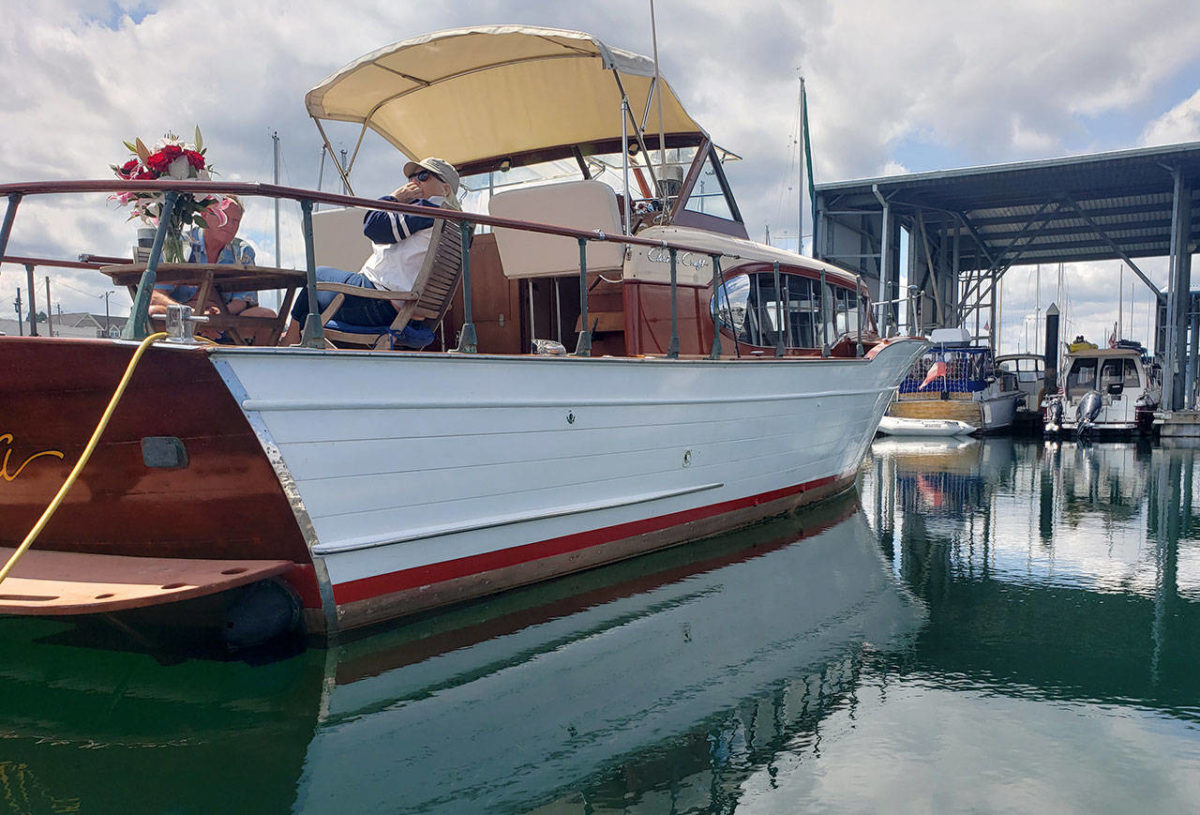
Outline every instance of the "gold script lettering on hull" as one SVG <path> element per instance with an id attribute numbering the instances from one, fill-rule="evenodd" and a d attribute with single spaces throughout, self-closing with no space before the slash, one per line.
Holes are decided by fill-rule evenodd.
<path id="1" fill-rule="evenodd" d="M 37 452 L 24 459 L 14 470 L 10 472 L 10 459 L 13 453 L 14 439 L 13 434 L 5 433 L 0 435 L 0 444 L 8 445 L 0 459 L 0 475 L 5 481 L 10 482 L 14 481 L 30 463 L 41 457 L 51 456 L 61 460 L 65 456 L 62 451 L 50 449 Z"/>

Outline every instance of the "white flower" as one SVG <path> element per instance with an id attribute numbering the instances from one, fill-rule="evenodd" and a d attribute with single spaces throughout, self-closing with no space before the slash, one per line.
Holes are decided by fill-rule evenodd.
<path id="1" fill-rule="evenodd" d="M 166 175 L 173 179 L 183 180 L 188 179 L 193 171 L 186 155 L 182 155 L 172 161 L 168 167 Z"/>

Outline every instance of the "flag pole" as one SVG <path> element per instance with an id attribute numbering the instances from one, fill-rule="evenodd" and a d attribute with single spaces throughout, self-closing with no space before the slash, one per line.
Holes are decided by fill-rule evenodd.
<path id="1" fill-rule="evenodd" d="M 655 74 L 654 83 L 654 89 L 657 105 L 659 132 L 659 163 L 660 169 L 658 177 L 662 179 L 666 179 L 666 166 L 665 131 L 662 97 L 662 83 L 659 65 L 657 42 L 657 33 L 654 6 L 654 0 L 650 0 L 650 4 L 653 50 L 653 57 Z M 662 198 L 663 213 L 668 212 L 669 204 L 666 184 L 664 182 L 662 189 L 654 191 Z"/>

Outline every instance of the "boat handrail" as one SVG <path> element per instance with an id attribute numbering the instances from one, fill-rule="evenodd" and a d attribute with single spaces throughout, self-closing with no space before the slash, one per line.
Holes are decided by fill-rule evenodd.
<path id="1" fill-rule="evenodd" d="M 910 285 L 906 287 L 904 296 L 891 297 L 892 291 L 892 285 L 889 281 L 884 283 L 882 299 L 871 301 L 871 307 L 877 322 L 884 322 L 883 317 L 887 308 L 905 306 L 908 329 L 908 336 L 913 337 L 922 335 L 920 323 L 919 302 L 922 295 L 918 286 Z M 899 326 L 897 321 L 887 321 L 892 323 L 892 327 L 898 330 Z"/>
<path id="2" fill-rule="evenodd" d="M 713 254 L 712 249 L 669 240 L 640 238 L 630 235 L 604 233 L 598 230 L 586 230 L 447 209 L 438 209 L 396 202 L 254 182 L 224 182 L 158 179 L 150 181 L 112 180 L 53 181 L 0 184 L 0 196 L 7 197 L 11 207 L 13 196 L 76 193 L 106 193 L 173 191 L 181 193 L 214 193 L 228 195 L 269 197 L 316 203 L 390 211 L 463 221 L 495 227 L 510 228 L 592 241 L 607 241 L 709 255 Z M 741 259 L 739 254 L 722 252 L 727 256 Z"/>
<path id="3" fill-rule="evenodd" d="M 463 291 L 470 291 L 469 241 L 476 223 L 577 239 L 580 253 L 581 329 L 575 355 L 590 356 L 591 333 L 587 319 L 586 246 L 589 242 L 611 242 L 666 250 L 669 254 L 672 313 L 677 303 L 677 255 L 683 252 L 712 258 L 714 291 L 723 281 L 720 265 L 721 257 L 743 259 L 742 255 L 721 248 L 703 247 L 673 240 L 651 239 L 466 212 L 456 209 L 427 207 L 397 202 L 262 183 L 163 179 L 135 181 L 115 178 L 99 180 L 66 180 L 0 184 L 0 196 L 6 197 L 8 202 L 0 232 L 0 262 L 22 263 L 31 274 L 34 265 L 76 268 L 98 268 L 90 261 L 50 261 L 34 258 L 9 258 L 5 253 L 17 209 L 24 196 L 82 193 L 164 192 L 165 197 L 151 254 L 138 287 L 123 337 L 141 341 L 149 332 L 148 309 L 171 213 L 180 194 L 209 193 L 294 200 L 301 205 L 306 260 L 309 313 L 304 326 L 302 345 L 319 348 L 325 345 L 317 302 L 312 216 L 314 203 L 414 214 L 459 222 L 463 247 Z M 458 351 L 475 352 L 475 332 L 468 296 Z M 672 339 L 667 357 L 678 356 L 678 324 L 672 319 Z M 715 331 L 712 356 L 719 354 L 719 331 Z M 856 285 L 858 295 L 862 296 L 861 285 Z"/>

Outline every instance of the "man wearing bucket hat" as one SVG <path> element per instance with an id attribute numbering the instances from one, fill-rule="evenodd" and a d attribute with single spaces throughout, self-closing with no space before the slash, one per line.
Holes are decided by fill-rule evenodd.
<path id="1" fill-rule="evenodd" d="M 373 243 L 372 254 L 357 274 L 323 266 L 316 269 L 317 280 L 391 291 L 410 291 L 429 247 L 434 219 L 427 216 L 372 209 L 365 214 L 363 232 Z M 458 171 L 444 159 L 430 157 L 417 161 L 410 161 L 403 167 L 407 182 L 380 200 L 400 203 L 462 210 L 457 198 L 459 179 Z M 334 316 L 336 320 L 354 325 L 373 326 L 390 326 L 397 313 L 390 301 L 348 295 Z M 283 340 L 287 344 L 298 344 L 301 327 L 309 311 L 306 289 L 300 288 L 291 312 L 292 322 Z M 335 296 L 333 292 L 318 292 L 318 306 L 322 311 Z"/>

